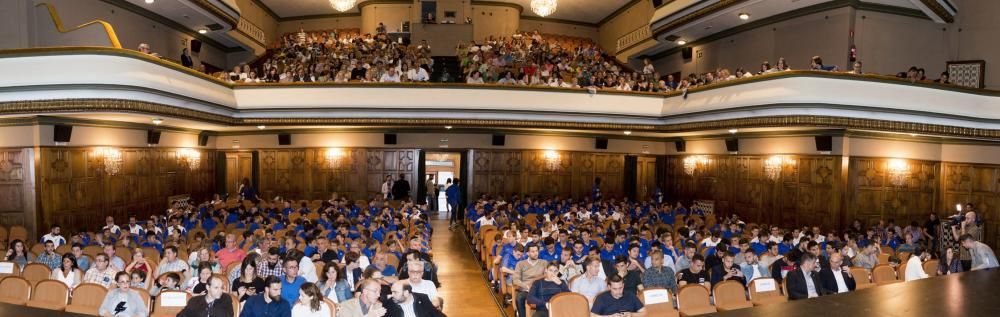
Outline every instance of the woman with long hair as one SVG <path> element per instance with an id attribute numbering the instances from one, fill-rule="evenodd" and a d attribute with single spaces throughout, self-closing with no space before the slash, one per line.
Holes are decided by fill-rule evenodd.
<path id="1" fill-rule="evenodd" d="M 64 255 L 63 254 L 61 266 L 52 271 L 50 278 L 60 281 L 66 284 L 69 288 L 71 290 L 80 284 L 83 277 L 83 273 L 79 268 L 75 257 L 72 253 L 68 253 Z"/>
<path id="2" fill-rule="evenodd" d="M 326 317 L 331 316 L 330 308 L 323 301 L 323 296 L 319 289 L 314 283 L 308 282 L 302 284 L 299 290 L 299 301 L 292 307 L 291 316 L 294 317 Z"/>
<path id="3" fill-rule="evenodd" d="M 8 250 L 5 257 L 5 261 L 10 261 L 16 263 L 21 269 L 27 264 L 34 261 L 34 256 L 26 250 L 24 243 L 20 239 L 16 239 L 10 242 Z"/>
<path id="4" fill-rule="evenodd" d="M 323 274 L 320 276 L 318 285 L 323 295 L 335 303 L 339 303 L 352 298 L 353 294 L 346 280 L 346 276 L 342 267 L 338 266 L 335 261 L 330 261 L 324 268 Z"/>
<path id="5" fill-rule="evenodd" d="M 257 264 L 255 260 L 247 257 L 248 260 L 244 260 L 241 266 L 240 272 L 241 272 L 240 276 L 233 281 L 231 288 L 232 293 L 238 297 L 241 303 L 251 296 L 255 296 L 258 292 L 262 292 L 266 286 L 265 285 L 263 279 L 256 274 L 257 268 Z"/>
<path id="6" fill-rule="evenodd" d="M 207 291 L 208 283 L 212 275 L 211 265 L 207 263 L 202 263 L 197 271 L 197 275 L 192 277 L 185 285 L 185 290 L 190 293 L 194 295 L 203 295 Z"/>

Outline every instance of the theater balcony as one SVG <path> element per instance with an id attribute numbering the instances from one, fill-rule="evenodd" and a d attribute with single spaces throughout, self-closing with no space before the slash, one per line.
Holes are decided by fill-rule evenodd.
<path id="1" fill-rule="evenodd" d="M 138 114 L 183 119 L 230 127 L 265 125 L 446 125 L 641 131 L 667 138 L 694 131 L 773 127 L 790 128 L 796 127 L 865 130 L 995 140 L 1000 134 L 1000 112 L 992 107 L 1000 103 L 1000 92 L 924 83 L 913 83 L 889 77 L 812 71 L 786 71 L 666 94 L 541 87 L 526 88 L 496 85 L 344 83 L 246 84 L 227 83 L 169 62 L 128 50 L 92 47 L 64 47 L 60 48 L 7 50 L 0 53 L 0 115 L 11 116 L 89 112 Z"/>

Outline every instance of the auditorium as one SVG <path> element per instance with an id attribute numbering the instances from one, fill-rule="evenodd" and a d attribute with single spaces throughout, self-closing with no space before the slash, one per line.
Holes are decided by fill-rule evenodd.
<path id="1" fill-rule="evenodd" d="M 973 316 L 1000 316 L 1000 83 L 1000 43 L 1000 1 L 986 0 L 0 0 L 0 301 L 0 316 L 367 317 Z"/>

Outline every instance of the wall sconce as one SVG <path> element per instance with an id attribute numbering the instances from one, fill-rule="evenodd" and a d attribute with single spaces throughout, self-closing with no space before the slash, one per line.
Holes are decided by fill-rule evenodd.
<path id="1" fill-rule="evenodd" d="M 117 175 L 121 171 L 123 164 L 123 156 L 120 150 L 113 148 L 98 148 L 93 151 L 94 155 L 101 159 L 104 171 L 109 175 Z"/>
<path id="2" fill-rule="evenodd" d="M 547 169 L 554 171 L 559 167 L 560 163 L 560 157 L 559 153 L 553 150 L 546 150 L 543 155 Z"/>
<path id="3" fill-rule="evenodd" d="M 683 159 L 683 169 L 685 174 L 689 175 L 693 175 L 697 168 L 706 166 L 709 162 L 708 158 L 701 156 L 689 156 Z"/>
<path id="4" fill-rule="evenodd" d="M 905 160 L 901 159 L 890 159 L 887 164 L 888 173 L 889 181 L 892 185 L 897 186 L 904 186 L 909 179 L 911 174 L 909 165 Z"/>
<path id="5" fill-rule="evenodd" d="M 783 156 L 779 155 L 775 155 L 770 157 L 764 161 L 764 171 L 767 178 L 771 180 L 777 180 L 779 177 L 784 166 L 793 166 L 797 164 L 796 160 Z"/>
<path id="6" fill-rule="evenodd" d="M 200 167 L 201 159 L 201 152 L 191 149 L 181 149 L 178 154 L 181 165 L 185 166 L 189 169 L 193 171 Z"/>
<path id="7" fill-rule="evenodd" d="M 337 148 L 331 148 L 326 150 L 324 157 L 324 162 L 327 167 L 331 169 L 336 169 L 340 164 L 341 159 L 345 156 L 345 152 L 341 149 Z"/>

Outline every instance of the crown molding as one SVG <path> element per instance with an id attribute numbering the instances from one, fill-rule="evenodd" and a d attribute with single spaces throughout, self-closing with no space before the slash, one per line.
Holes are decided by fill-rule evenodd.
<path id="1" fill-rule="evenodd" d="M 241 52 L 246 50 L 240 47 L 229 47 L 211 38 L 196 32 L 174 21 L 149 10 L 123 0 L 99 0 L 101 1 L 147 18 L 181 33 L 188 35 L 225 53 Z M 232 29 L 236 29 L 237 22 L 233 22 Z M 224 14 L 228 19 L 232 18 Z"/>

